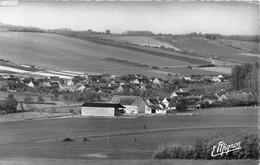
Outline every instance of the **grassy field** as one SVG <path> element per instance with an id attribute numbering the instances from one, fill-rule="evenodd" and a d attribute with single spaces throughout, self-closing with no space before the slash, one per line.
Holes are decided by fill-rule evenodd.
<path id="1" fill-rule="evenodd" d="M 151 160 L 156 149 L 163 144 L 172 143 L 178 143 L 184 145 L 192 144 L 198 138 L 202 138 L 212 136 L 218 132 L 222 132 L 227 135 L 242 131 L 253 133 L 257 133 L 258 129 L 258 117 L 257 108 L 226 108 L 225 110 L 218 108 L 213 109 L 206 109 L 195 111 L 199 115 L 191 116 L 179 116 L 175 115 L 146 117 L 145 116 L 133 117 L 106 118 L 80 117 L 58 119 L 36 120 L 9 122 L 0 123 L 0 128 L 1 132 L 0 137 L 0 156 L 1 160 L 14 160 L 18 158 L 29 161 L 35 159 L 40 159 L 47 162 L 56 159 L 62 162 L 68 160 L 68 162 L 72 161 L 80 160 L 87 162 L 94 159 L 97 163 L 104 164 L 111 161 L 117 163 L 117 160 L 129 160 L 129 164 L 136 162 L 145 162 L 145 160 Z M 196 164 L 211 163 L 215 164 L 214 161 L 205 161 L 203 160 L 197 161 L 193 160 Z M 73 138 L 75 142 L 60 142 L 67 137 Z M 192 161 L 173 160 L 173 161 L 185 164 Z M 91 141 L 83 142 L 83 136 L 88 137 Z M 249 160 L 242 160 L 245 164 L 254 162 Z M 221 164 L 228 162 L 219 161 L 215 161 Z M 145 124 L 147 129 L 142 129 Z M 154 160 L 153 162 L 159 162 Z M 234 162 L 239 163 L 239 161 Z"/>
<path id="2" fill-rule="evenodd" d="M 112 160 L 106 161 L 108 160 L 87 159 L 74 160 L 68 159 L 35 159 L 12 158 L 12 159 L 5 160 L 7 159 L 1 160 L 0 159 L 0 163 L 4 165 L 6 164 L 11 165 L 18 165 L 16 164 L 25 165 L 31 164 L 44 165 L 48 164 L 55 165 L 65 165 L 63 164 L 70 165 L 74 164 L 81 165 L 123 165 L 121 164 L 128 165 L 179 165 L 258 165 L 258 161 L 254 160 L 215 160 L 211 161 L 203 160 Z"/>
<path id="3" fill-rule="evenodd" d="M 25 64 L 32 64 L 37 66 L 65 70 L 82 71 L 87 72 L 102 73 L 123 74 L 137 72 L 139 68 L 117 64 L 113 64 L 100 60 L 109 57 L 120 59 L 125 59 L 133 62 L 137 62 L 153 66 L 176 65 L 189 65 L 189 62 L 178 60 L 174 58 L 166 58 L 159 55 L 152 55 L 146 52 L 143 52 L 105 45 L 61 36 L 57 35 L 49 34 L 13 32 L 0 32 L 0 40 L 1 58 L 9 60 L 16 63 Z"/>

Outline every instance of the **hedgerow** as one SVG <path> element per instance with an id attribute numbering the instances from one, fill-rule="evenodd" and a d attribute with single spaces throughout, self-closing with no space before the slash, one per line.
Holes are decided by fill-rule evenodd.
<path id="1" fill-rule="evenodd" d="M 155 153 L 153 157 L 156 159 L 259 159 L 259 139 L 258 134 L 249 134 L 244 132 L 240 132 L 232 136 L 224 136 L 224 134 L 217 134 L 207 139 L 197 139 L 193 145 L 186 146 L 182 146 L 178 144 L 172 144 L 172 143 L 160 146 L 158 150 Z M 229 144 L 233 144 L 238 142 L 242 142 L 240 144 L 241 149 L 229 152 L 227 154 L 219 155 L 215 157 L 212 157 L 211 154 L 213 150 L 213 146 L 218 144 L 221 140 L 222 141 L 229 145 Z"/>

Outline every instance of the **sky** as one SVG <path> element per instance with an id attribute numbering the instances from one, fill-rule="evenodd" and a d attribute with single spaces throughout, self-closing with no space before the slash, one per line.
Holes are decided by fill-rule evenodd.
<path id="1" fill-rule="evenodd" d="M 210 33 L 245 35 L 254 35 L 258 34 L 258 16 L 259 9 L 258 5 L 246 2 L 220 2 L 20 2 L 18 6 L 12 7 L 0 7 L 0 23 L 27 26 L 32 26 L 46 29 L 69 28 L 73 30 L 86 30 L 90 29 L 103 32 L 108 29 L 113 33 L 121 33 L 130 30 L 139 30 L 152 31 L 153 33 L 174 34 L 183 34 L 193 32 Z"/>

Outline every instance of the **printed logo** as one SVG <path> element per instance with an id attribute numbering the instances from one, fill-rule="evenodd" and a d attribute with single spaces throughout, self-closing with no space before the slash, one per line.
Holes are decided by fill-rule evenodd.
<path id="1" fill-rule="evenodd" d="M 220 156 L 218 155 L 223 156 L 224 154 L 228 154 L 229 152 L 236 151 L 241 149 L 241 142 L 239 142 L 228 145 L 222 141 L 221 141 L 217 144 L 219 145 L 215 145 L 214 144 L 213 149 L 211 153 L 211 156 L 213 157 Z"/>

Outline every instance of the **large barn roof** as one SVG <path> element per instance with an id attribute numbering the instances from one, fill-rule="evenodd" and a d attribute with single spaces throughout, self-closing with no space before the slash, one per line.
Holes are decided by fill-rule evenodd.
<path id="1" fill-rule="evenodd" d="M 122 108 L 126 108 L 120 104 L 114 103 L 101 103 L 95 102 L 97 103 L 91 103 L 87 102 L 85 103 L 81 106 L 86 107 L 107 107 Z"/>

